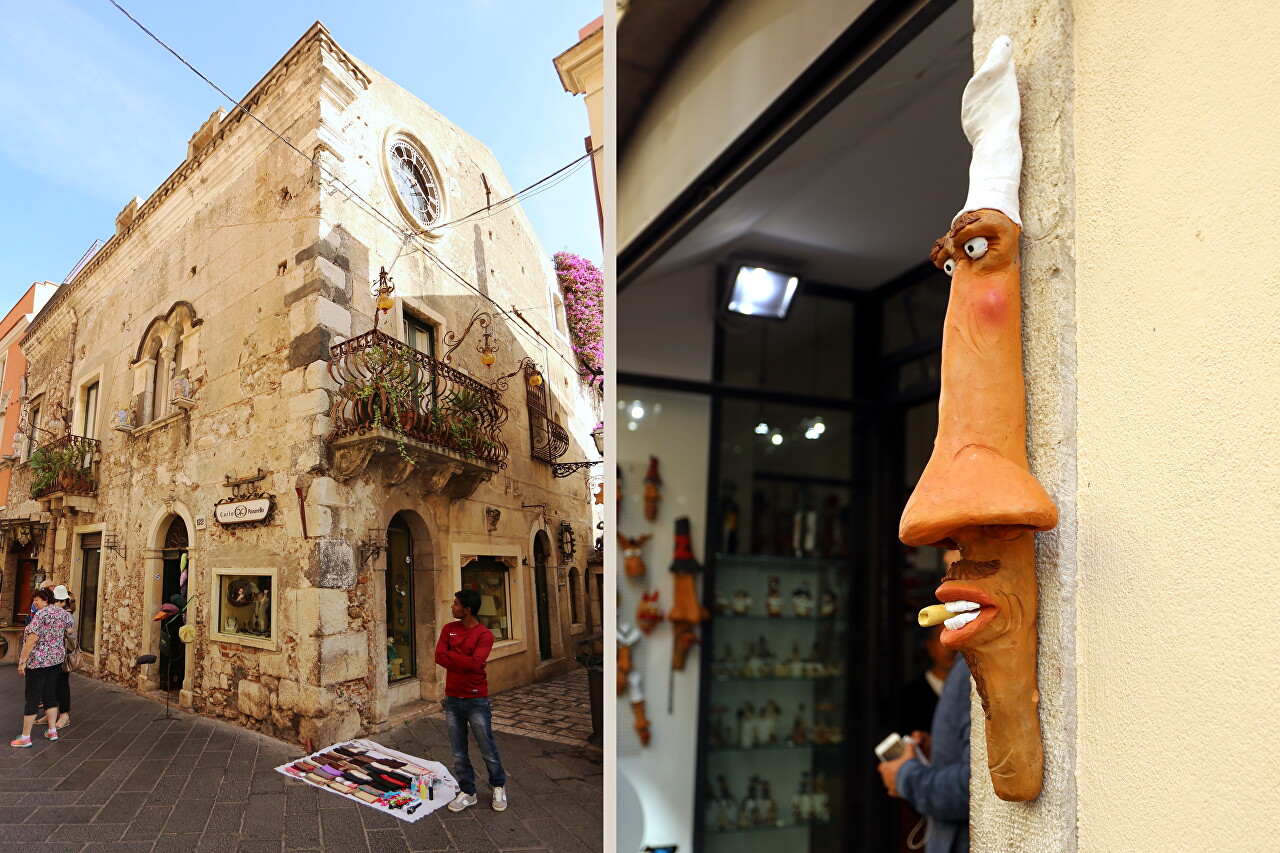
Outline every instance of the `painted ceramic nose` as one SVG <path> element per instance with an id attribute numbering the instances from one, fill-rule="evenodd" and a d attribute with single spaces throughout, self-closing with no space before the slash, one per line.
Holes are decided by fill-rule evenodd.
<path id="1" fill-rule="evenodd" d="M 900 523 L 900 538 L 905 544 L 953 547 L 959 540 L 979 535 L 989 538 L 1010 538 L 1026 530 L 1049 530 L 1057 524 L 1057 508 L 1029 471 L 1026 453 L 1025 402 L 1021 334 L 1020 267 L 1017 246 L 1018 228 L 1001 213 L 985 210 L 980 214 L 1007 235 L 1005 254 L 1003 261 L 979 272 L 969 263 L 960 263 L 953 277 L 943 335 L 939 428 L 932 455 L 905 508 Z"/>

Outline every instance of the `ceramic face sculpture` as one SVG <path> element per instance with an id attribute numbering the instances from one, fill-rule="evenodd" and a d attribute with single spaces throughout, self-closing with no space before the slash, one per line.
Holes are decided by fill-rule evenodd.
<path id="1" fill-rule="evenodd" d="M 1037 612 L 1034 531 L 1049 530 L 1057 524 L 1057 509 L 1030 472 L 1026 452 L 1025 397 L 1021 341 L 1018 182 L 1021 169 L 1018 96 L 1009 39 L 1002 36 L 966 89 L 962 113 L 965 131 L 974 147 L 969 199 L 949 231 L 935 244 L 932 259 L 953 278 L 943 334 L 939 429 L 931 458 L 902 515 L 899 538 L 905 543 L 959 549 L 936 593 L 947 613 L 941 644 L 963 653 L 969 665 L 985 712 L 990 778 L 999 798 L 1014 801 L 1034 800 L 1040 794 L 1043 759 L 1036 684 Z"/>
<path id="2" fill-rule="evenodd" d="M 643 555 L 643 545 L 652 538 L 648 533 L 636 538 L 629 537 L 618 531 L 617 538 L 623 551 L 625 575 L 629 578 L 643 577 L 646 572 L 646 566 Z"/>

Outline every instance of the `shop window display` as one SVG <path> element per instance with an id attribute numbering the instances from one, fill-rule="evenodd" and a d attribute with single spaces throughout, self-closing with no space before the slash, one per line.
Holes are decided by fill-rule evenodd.
<path id="1" fill-rule="evenodd" d="M 268 574 L 226 574 L 218 573 L 217 578 L 218 606 L 217 631 L 223 635 L 261 640 L 273 640 L 273 577 Z"/>
<path id="2" fill-rule="evenodd" d="M 493 632 L 495 642 L 513 639 L 510 621 L 510 586 L 509 567 L 494 557 L 482 556 L 473 559 L 462 567 L 462 588 L 475 590 L 481 594 L 481 606 L 476 618 Z"/>

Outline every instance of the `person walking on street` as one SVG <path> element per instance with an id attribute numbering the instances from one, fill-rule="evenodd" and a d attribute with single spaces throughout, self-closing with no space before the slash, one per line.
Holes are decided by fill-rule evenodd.
<path id="1" fill-rule="evenodd" d="M 68 637 L 75 641 L 74 617 L 59 607 L 51 606 L 56 599 L 54 593 L 46 588 L 34 592 L 31 617 L 24 632 L 24 643 L 18 659 L 18 672 L 26 677 L 25 704 L 22 735 L 10 742 L 12 747 L 24 748 L 32 746 L 31 733 L 39 704 L 43 701 L 48 728 L 44 736 L 53 742 L 59 739 L 56 724 L 58 713 L 56 691 L 58 676 L 66 656 L 66 643 Z"/>
<path id="2" fill-rule="evenodd" d="M 497 811 L 506 810 L 505 774 L 493 735 L 485 664 L 494 643 L 492 632 L 474 617 L 481 605 L 481 595 L 475 590 L 457 591 L 452 604 L 452 615 L 456 621 L 443 626 L 436 648 L 435 662 L 447 670 L 444 706 L 446 722 L 460 793 L 448 806 L 451 811 L 459 812 L 477 803 L 475 776 L 469 757 L 467 735 L 469 725 L 487 769 L 492 790 L 492 808 Z"/>
<path id="3" fill-rule="evenodd" d="M 60 666 L 55 694 L 59 713 L 55 728 L 60 731 L 70 725 L 69 713 L 71 708 L 70 691 L 70 672 Z M 76 606 L 75 599 L 65 585 L 56 585 L 52 590 L 55 599 L 54 605 L 61 608 L 69 614 L 74 615 Z"/>

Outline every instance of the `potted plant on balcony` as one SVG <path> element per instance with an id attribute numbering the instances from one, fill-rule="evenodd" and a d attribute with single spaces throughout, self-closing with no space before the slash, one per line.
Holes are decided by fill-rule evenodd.
<path id="1" fill-rule="evenodd" d="M 483 421 L 482 414 L 486 406 L 486 400 L 479 392 L 463 387 L 450 393 L 443 399 L 443 405 L 432 410 L 433 431 L 439 443 L 460 452 L 466 459 L 474 459 L 485 450 L 493 450 L 498 446 L 496 442 L 484 434 L 481 429 Z"/>
<path id="2" fill-rule="evenodd" d="M 363 352 L 363 366 L 366 377 L 363 383 L 352 383 L 348 389 L 348 396 L 355 402 L 357 419 L 373 427 L 389 429 L 396 434 L 398 450 L 404 459 L 412 463 L 404 444 L 404 434 L 413 432 L 418 423 L 418 402 L 424 390 L 418 378 L 418 367 L 407 348 L 388 345 L 374 345 Z"/>
<path id="3" fill-rule="evenodd" d="M 28 463 L 33 475 L 31 486 L 31 495 L 36 498 L 55 490 L 78 490 L 92 487 L 92 475 L 86 470 L 82 470 L 81 461 L 82 451 L 71 444 L 56 445 L 42 446 L 32 453 Z"/>

